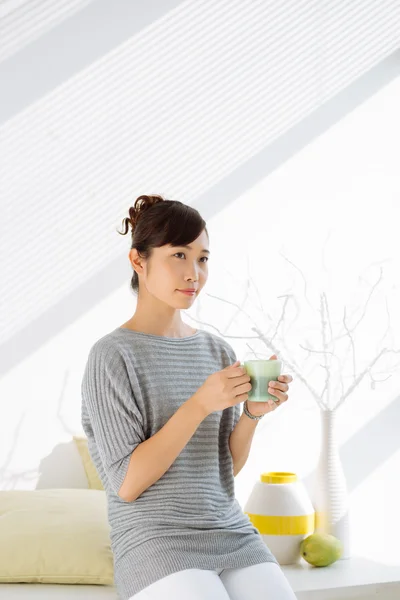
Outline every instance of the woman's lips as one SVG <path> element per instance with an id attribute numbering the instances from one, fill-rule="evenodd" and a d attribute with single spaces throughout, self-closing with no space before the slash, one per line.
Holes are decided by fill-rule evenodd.
<path id="1" fill-rule="evenodd" d="M 187 294 L 185 295 L 193 296 L 195 294 L 195 290 L 192 291 L 178 290 L 179 291 L 182 293 Z"/>

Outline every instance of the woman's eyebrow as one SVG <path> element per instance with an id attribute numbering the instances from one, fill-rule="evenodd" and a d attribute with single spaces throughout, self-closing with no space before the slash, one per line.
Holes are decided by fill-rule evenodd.
<path id="1" fill-rule="evenodd" d="M 191 249 L 193 249 L 192 246 L 188 245 L 181 245 L 176 247 L 181 247 Z M 201 252 L 206 252 L 204 253 L 210 254 L 210 251 L 207 249 L 202 249 Z"/>

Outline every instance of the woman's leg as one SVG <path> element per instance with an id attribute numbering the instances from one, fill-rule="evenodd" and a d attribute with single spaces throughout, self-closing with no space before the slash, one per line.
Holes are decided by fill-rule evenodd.
<path id="1" fill-rule="evenodd" d="M 275 563 L 269 562 L 265 562 L 247 567 L 234 569 L 225 569 L 220 575 L 220 579 L 228 592 L 230 600 L 296 600 L 296 597 L 289 583 L 280 566 Z"/>
<path id="2" fill-rule="evenodd" d="M 159 580 L 147 587 L 137 594 L 130 598 L 130 600 L 165 600 L 169 599 L 174 600 L 230 600 L 229 596 L 216 570 L 188 569 L 171 574 Z"/>

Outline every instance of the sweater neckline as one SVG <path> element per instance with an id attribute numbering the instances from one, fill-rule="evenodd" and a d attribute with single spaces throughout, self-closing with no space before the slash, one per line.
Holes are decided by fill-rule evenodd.
<path id="1" fill-rule="evenodd" d="M 199 334 L 203 331 L 199 329 L 192 335 L 179 338 L 174 337 L 162 336 L 141 332 L 131 329 L 123 327 L 117 327 L 115 331 L 122 331 L 127 332 L 130 334 L 136 335 L 142 337 L 159 340 L 159 341 L 178 342 L 180 343 L 186 340 L 191 340 L 199 336 Z"/>

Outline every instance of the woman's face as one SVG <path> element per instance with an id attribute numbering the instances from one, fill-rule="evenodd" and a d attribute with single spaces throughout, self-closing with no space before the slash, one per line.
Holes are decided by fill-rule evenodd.
<path id="1" fill-rule="evenodd" d="M 204 229 L 200 236 L 186 247 L 165 245 L 159 248 L 154 248 L 152 255 L 148 261 L 143 261 L 143 275 L 139 274 L 139 291 L 144 285 L 148 293 L 174 308 L 188 309 L 193 303 L 208 279 L 208 270 L 209 242 L 207 234 Z M 193 294 L 186 294 L 181 291 L 188 288 L 196 290 Z"/>

